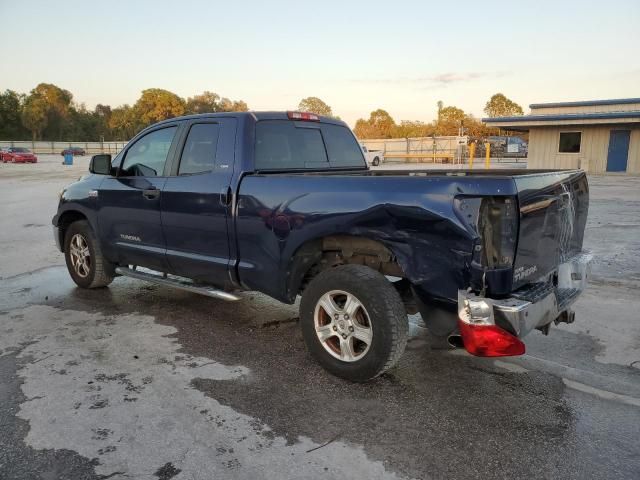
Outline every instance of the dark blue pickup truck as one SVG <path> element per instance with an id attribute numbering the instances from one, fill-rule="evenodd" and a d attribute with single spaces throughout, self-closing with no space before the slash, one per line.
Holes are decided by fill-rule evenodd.
<path id="1" fill-rule="evenodd" d="M 116 157 L 97 155 L 91 159 L 90 173 L 64 190 L 53 222 L 55 237 L 75 284 L 83 288 L 105 287 L 119 274 L 229 300 L 239 300 L 238 291 L 254 289 L 289 305 L 300 295 L 300 322 L 307 348 L 322 366 L 336 375 L 360 382 L 374 377 L 396 364 L 406 345 L 409 314 L 420 313 L 429 331 L 480 356 L 520 355 L 526 350 L 521 338 L 535 328 L 547 334 L 551 323 L 574 321 L 570 306 L 586 285 L 590 255 L 582 250 L 589 195 L 586 175 L 581 171 L 496 170 L 492 171 L 409 171 L 369 170 L 355 136 L 342 121 L 300 112 L 252 112 L 195 115 L 163 121 L 142 131 Z"/>

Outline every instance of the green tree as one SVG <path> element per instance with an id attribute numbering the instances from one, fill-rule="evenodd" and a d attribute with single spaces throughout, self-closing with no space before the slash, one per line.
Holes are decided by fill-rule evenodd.
<path id="1" fill-rule="evenodd" d="M 249 111 L 247 103 L 241 100 L 233 101 L 227 98 L 223 97 L 219 103 L 219 110 L 217 111 L 224 112 L 244 112 Z"/>
<path id="2" fill-rule="evenodd" d="M 21 115 L 22 125 L 31 132 L 33 140 L 38 140 L 42 138 L 42 133 L 48 124 L 48 106 L 45 100 L 38 96 L 31 95 L 26 98 Z"/>
<path id="3" fill-rule="evenodd" d="M 35 135 L 39 138 L 50 139 L 59 139 L 62 137 L 71 113 L 73 96 L 69 91 L 52 84 L 41 83 L 36 86 L 25 100 L 23 115 L 23 124 Z"/>
<path id="4" fill-rule="evenodd" d="M 187 99 L 186 106 L 186 113 L 190 114 L 205 113 L 223 112 L 244 111 L 248 111 L 248 105 L 243 100 L 233 101 L 225 97 L 220 97 L 217 93 L 206 91 L 201 94 Z"/>
<path id="5" fill-rule="evenodd" d="M 208 91 L 204 91 L 202 94 L 187 98 L 185 110 L 187 114 L 211 113 L 219 111 L 219 105 L 220 97 L 218 94 Z"/>
<path id="6" fill-rule="evenodd" d="M 501 93 L 497 93 L 491 97 L 489 101 L 486 104 L 484 110 L 488 117 L 513 116 L 523 115 L 524 113 L 522 107 L 505 96 Z"/>
<path id="7" fill-rule="evenodd" d="M 21 122 L 22 103 L 25 96 L 11 90 L 7 90 L 0 94 L 0 139 L 13 140 L 17 140 L 25 138 L 25 129 Z"/>
<path id="8" fill-rule="evenodd" d="M 429 124 L 419 121 L 414 121 L 402 120 L 399 125 L 396 126 L 392 133 L 394 138 L 410 138 L 430 136 L 434 134 L 435 129 L 433 124 Z"/>
<path id="9" fill-rule="evenodd" d="M 139 124 L 135 115 L 134 110 L 131 106 L 125 104 L 112 110 L 107 125 L 110 131 L 110 138 L 116 140 L 128 140 L 132 138 L 139 129 Z"/>
<path id="10" fill-rule="evenodd" d="M 154 123 L 171 118 L 183 115 L 185 112 L 185 101 L 177 95 L 169 91 L 156 88 L 143 90 L 141 96 L 136 103 L 133 108 L 135 116 L 141 127 L 145 127 Z"/>
<path id="11" fill-rule="evenodd" d="M 435 134 L 443 136 L 451 136 L 458 135 L 461 126 L 466 117 L 465 112 L 460 108 L 452 106 L 441 107 L 439 111 L 439 118 L 437 122 Z"/>
<path id="12" fill-rule="evenodd" d="M 367 138 L 393 138 L 394 129 L 397 127 L 395 122 L 388 112 L 382 109 L 378 109 L 370 113 L 370 116 L 368 120 L 360 119 L 357 121 L 354 131 L 357 137 L 362 139 Z"/>
<path id="13" fill-rule="evenodd" d="M 306 97 L 301 100 L 298 106 L 299 111 L 314 113 L 320 115 L 331 117 L 333 116 L 331 107 L 318 97 Z"/>

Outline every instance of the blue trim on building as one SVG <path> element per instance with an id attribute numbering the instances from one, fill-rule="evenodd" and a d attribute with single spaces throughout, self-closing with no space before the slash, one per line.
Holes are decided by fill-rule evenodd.
<path id="1" fill-rule="evenodd" d="M 636 111 L 620 112 L 594 113 L 566 114 L 538 115 L 530 115 L 503 117 L 482 118 L 482 122 L 486 123 L 507 122 L 533 122 L 550 121 L 573 120 L 613 119 L 619 119 L 639 117 L 640 119 L 640 110 Z"/>
<path id="2" fill-rule="evenodd" d="M 533 109 L 538 108 L 570 107 L 595 106 L 605 105 L 626 104 L 640 103 L 640 98 L 628 98 L 624 99 L 616 99 L 600 100 L 584 101 L 564 102 L 544 103 L 530 104 L 529 107 Z"/>

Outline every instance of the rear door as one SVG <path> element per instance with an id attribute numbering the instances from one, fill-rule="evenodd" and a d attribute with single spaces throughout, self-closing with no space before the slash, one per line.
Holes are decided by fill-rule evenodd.
<path id="1" fill-rule="evenodd" d="M 222 286 L 227 282 L 230 256 L 228 235 L 231 199 L 230 183 L 234 164 L 236 118 L 212 118 L 191 121 L 186 126 L 171 172 L 165 183 L 162 195 L 162 226 L 167 245 L 167 257 L 171 271 L 175 274 Z"/>
<path id="2" fill-rule="evenodd" d="M 516 257 L 514 264 L 514 289 L 534 281 L 552 272 L 562 263 L 581 252 L 588 211 L 589 195 L 586 174 L 582 171 L 567 171 L 522 175 L 514 178 L 517 187 L 520 212 L 520 224 Z"/>
<path id="3" fill-rule="evenodd" d="M 99 206 L 98 214 L 99 230 L 111 258 L 116 258 L 118 263 L 126 265 L 138 265 L 161 271 L 166 271 L 167 263 L 165 254 L 166 244 L 162 230 L 160 208 L 162 192 L 167 178 L 168 159 L 172 156 L 177 144 L 179 123 L 160 126 L 135 140 L 124 151 L 117 176 L 104 178 L 97 193 Z"/>

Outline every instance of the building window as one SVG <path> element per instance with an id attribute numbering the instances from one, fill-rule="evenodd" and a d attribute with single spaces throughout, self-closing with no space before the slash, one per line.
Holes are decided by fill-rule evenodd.
<path id="1" fill-rule="evenodd" d="M 581 148 L 581 132 L 560 132 L 559 143 L 559 153 L 579 153 Z"/>

